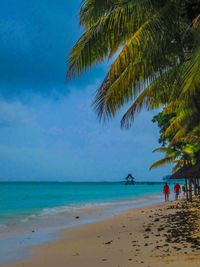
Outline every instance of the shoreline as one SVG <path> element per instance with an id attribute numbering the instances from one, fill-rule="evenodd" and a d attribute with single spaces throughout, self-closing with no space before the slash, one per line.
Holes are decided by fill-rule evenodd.
<path id="1" fill-rule="evenodd" d="M 189 239 L 180 241 L 177 236 L 170 239 L 170 234 L 174 234 L 173 226 L 177 224 L 176 219 L 181 218 L 179 212 L 186 212 L 187 216 L 191 206 L 184 211 L 178 206 L 185 205 L 183 200 L 178 202 L 172 202 L 131 209 L 123 212 L 108 219 L 98 222 L 82 225 L 76 228 L 66 229 L 58 233 L 58 240 L 49 242 L 39 246 L 33 247 L 29 250 L 33 253 L 31 258 L 0 266 L 5 267 L 12 267 L 27 266 L 33 267 L 58 266 L 79 267 L 84 263 L 87 267 L 98 266 L 120 267 L 127 266 L 147 266 L 154 267 L 166 266 L 170 267 L 187 266 L 200 266 L 200 257 L 199 253 L 200 245 L 200 239 L 199 229 L 195 234 L 197 239 L 192 239 L 188 236 Z M 190 214 L 190 219 L 192 220 L 196 217 Z M 173 218 L 171 224 L 166 220 Z M 179 226 L 184 227 L 179 221 Z M 170 240 L 166 241 L 167 237 Z"/>
<path id="2" fill-rule="evenodd" d="M 27 259 L 33 256 L 35 253 L 30 252 L 30 248 L 42 245 L 59 239 L 59 233 L 64 230 L 80 227 L 84 225 L 96 223 L 104 221 L 126 211 L 159 203 L 161 202 L 161 195 L 150 195 L 152 196 L 141 197 L 119 201 L 101 203 L 101 205 L 96 204 L 95 207 L 86 207 L 73 210 L 73 209 L 69 212 L 58 212 L 39 218 L 41 217 L 34 216 L 32 220 L 24 223 L 19 227 L 14 226 L 10 228 L 8 227 L 6 231 L 0 233 L 0 245 L 3 249 L 0 250 L 0 265 L 7 264 L 20 260 Z"/>

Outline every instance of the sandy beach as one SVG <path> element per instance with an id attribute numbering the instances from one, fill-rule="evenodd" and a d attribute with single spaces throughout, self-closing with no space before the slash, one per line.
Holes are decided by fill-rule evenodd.
<path id="1" fill-rule="evenodd" d="M 194 202 L 189 204 L 184 201 L 172 202 L 129 210 L 111 218 L 101 222 L 84 225 L 73 229 L 67 229 L 59 234 L 59 240 L 50 242 L 44 245 L 31 249 L 36 254 L 32 258 L 1 266 L 6 267 L 53 267 L 57 266 L 62 267 L 77 267 L 81 266 L 94 267 L 126 267 L 130 266 L 161 267 L 165 266 L 172 267 L 177 267 L 181 266 L 194 267 L 200 266 L 200 212 L 198 211 L 199 201 L 195 200 Z"/>

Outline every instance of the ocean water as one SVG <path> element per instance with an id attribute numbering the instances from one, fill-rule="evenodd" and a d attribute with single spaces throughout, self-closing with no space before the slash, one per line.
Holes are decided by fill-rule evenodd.
<path id="1" fill-rule="evenodd" d="M 94 206 L 99 206 L 105 204 L 117 202 L 121 202 L 149 196 L 161 194 L 162 192 L 162 183 L 148 184 L 143 184 L 137 183 L 134 185 L 125 186 L 124 183 L 108 182 L 93 183 L 91 182 L 86 183 L 82 182 L 78 183 L 62 182 L 64 183 L 54 182 L 18 182 L 14 182 L 12 183 L 0 183 L 0 223 L 11 223 L 20 219 L 23 219 L 28 216 L 40 214 L 57 213 L 68 209 L 85 208 L 90 208 Z"/>
<path id="2" fill-rule="evenodd" d="M 59 238 L 57 234 L 61 230 L 70 227 L 75 227 L 82 224 L 103 220 L 117 214 L 130 208 L 145 206 L 163 201 L 162 191 L 163 183 L 137 183 L 134 185 L 125 186 L 124 183 L 107 182 L 95 183 L 69 183 L 71 182 L 61 183 L 56 182 L 54 183 L 37 182 L 27 183 L 0 183 L 0 263 L 7 263 L 33 256 L 30 248 L 48 241 Z"/>

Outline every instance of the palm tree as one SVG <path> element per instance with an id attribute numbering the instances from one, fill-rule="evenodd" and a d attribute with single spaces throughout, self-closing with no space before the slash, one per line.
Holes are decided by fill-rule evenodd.
<path id="1" fill-rule="evenodd" d="M 84 33 L 77 42 L 72 51 L 69 58 L 68 78 L 74 75 L 79 75 L 94 64 L 100 62 L 117 54 L 117 55 L 99 89 L 94 101 L 94 105 L 100 119 L 113 117 L 116 113 L 124 104 L 129 103 L 130 107 L 127 111 L 122 120 L 122 126 L 129 127 L 136 113 L 144 107 L 151 109 L 165 105 L 177 101 L 177 103 L 187 101 L 191 96 L 195 99 L 199 94 L 200 86 L 200 47 L 199 43 L 200 29 L 199 1 L 185 0 L 133 0 L 84 0 L 80 12 L 80 23 L 84 28 Z"/>
<path id="2" fill-rule="evenodd" d="M 174 164 L 173 171 L 175 171 L 182 167 L 182 166 L 186 165 L 188 166 L 195 165 L 197 160 L 197 156 L 200 149 L 200 145 L 192 145 L 186 144 L 181 146 L 165 147 L 160 147 L 154 150 L 153 152 L 160 152 L 165 154 L 164 158 L 161 159 L 155 162 L 151 165 L 150 170 L 154 168 L 161 167 L 167 164 Z"/>
<path id="3" fill-rule="evenodd" d="M 171 113 L 172 111 L 176 113 L 176 114 L 177 115 L 170 119 L 169 125 L 165 131 L 163 135 L 165 137 L 169 136 L 173 136 L 172 141 L 171 139 L 171 144 L 178 142 L 191 143 L 191 144 L 200 143 L 200 95 L 199 93 L 196 97 L 192 96 L 186 100 L 173 101 L 166 107 L 165 111 Z"/>

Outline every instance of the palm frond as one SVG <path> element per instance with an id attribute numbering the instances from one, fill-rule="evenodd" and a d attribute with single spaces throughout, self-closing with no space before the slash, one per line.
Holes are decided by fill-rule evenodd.
<path id="1" fill-rule="evenodd" d="M 111 0 L 106 4 L 102 3 L 101 7 L 106 7 L 106 9 L 98 10 L 97 11 L 96 4 L 99 5 L 99 1 L 90 1 L 92 5 L 92 11 L 85 11 L 88 9 L 82 8 L 80 20 L 82 25 L 86 22 L 87 26 L 85 31 L 72 50 L 72 51 L 68 60 L 69 66 L 67 76 L 69 77 L 80 74 L 95 63 L 103 61 L 106 57 L 110 57 L 122 45 L 128 40 L 136 29 L 141 25 L 144 20 L 145 16 L 149 16 L 151 14 L 150 1 L 143 0 L 144 3 L 150 3 L 146 7 L 145 4 L 140 3 L 140 5 L 137 3 L 140 1 L 129 2 L 131 1 L 116 1 L 115 5 Z M 96 13 L 93 19 L 91 15 L 91 19 L 92 23 L 87 24 L 87 20 L 91 21 L 87 12 L 94 12 L 95 9 Z"/>
<path id="2" fill-rule="evenodd" d="M 170 65 L 170 62 L 167 57 L 163 57 L 164 54 L 162 48 L 166 50 L 166 37 L 162 44 L 162 37 L 157 34 L 158 29 L 162 27 L 162 33 L 170 30 L 165 28 L 165 24 L 162 20 L 162 15 L 168 6 L 167 6 L 146 21 L 132 36 L 122 50 L 117 58 L 112 65 L 107 75 L 98 92 L 94 102 L 95 108 L 100 119 L 114 116 L 117 110 L 124 104 L 133 99 L 149 85 L 162 75 L 162 72 L 166 72 Z M 160 46 L 161 50 L 155 54 L 153 50 L 149 48 L 152 46 Z M 169 53 L 173 53 L 173 49 L 171 48 Z M 162 67 L 164 63 L 165 68 Z"/>
<path id="3" fill-rule="evenodd" d="M 159 160 L 152 164 L 150 168 L 148 169 L 152 170 L 152 169 L 167 165 L 168 164 L 175 162 L 174 161 L 174 159 L 170 157 L 166 157 L 164 158 Z"/>

